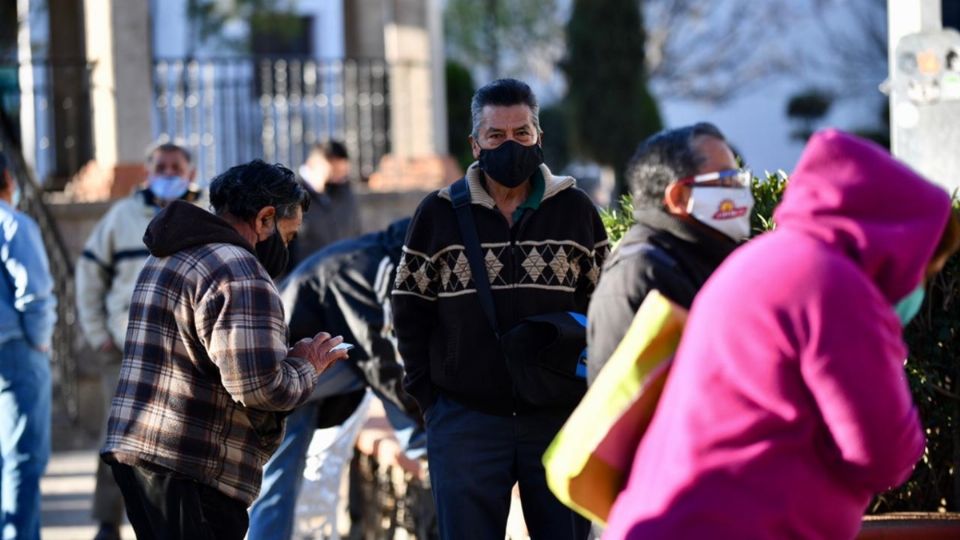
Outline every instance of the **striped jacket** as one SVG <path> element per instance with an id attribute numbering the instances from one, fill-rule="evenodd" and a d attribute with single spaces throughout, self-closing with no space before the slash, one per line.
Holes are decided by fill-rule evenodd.
<path id="1" fill-rule="evenodd" d="M 263 466 L 283 438 L 283 415 L 279 413 L 296 407 L 310 395 L 318 374 L 306 359 L 288 357 L 287 330 L 278 291 L 246 241 L 225 221 L 188 203 L 174 202 L 152 222 L 145 238 L 152 254 L 147 260 L 134 288 L 119 384 L 112 403 L 106 441 L 101 451 L 106 459 L 137 466 L 160 467 L 197 480 L 249 505 L 259 493 Z"/>

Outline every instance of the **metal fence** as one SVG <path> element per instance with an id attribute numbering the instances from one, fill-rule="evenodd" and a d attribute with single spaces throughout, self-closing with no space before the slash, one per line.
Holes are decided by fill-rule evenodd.
<path id="1" fill-rule="evenodd" d="M 29 65 L 13 61 L 0 61 L 0 107 L 8 124 L 8 137 L 23 153 L 26 163 L 30 165 L 36 178 L 47 189 L 61 189 L 72 176 L 93 157 L 94 150 L 92 133 L 91 98 L 91 73 L 93 64 L 80 60 L 58 59 L 35 59 Z"/>
<path id="2" fill-rule="evenodd" d="M 154 131 L 157 140 L 179 142 L 195 151 L 200 181 L 207 181 L 225 168 L 254 158 L 283 163 L 294 168 L 301 164 L 314 143 L 333 138 L 345 141 L 355 169 L 364 179 L 373 172 L 382 156 L 389 151 L 389 99 L 388 64 L 382 60 L 320 60 L 305 58 L 244 57 L 196 60 L 159 59 L 154 62 Z"/>

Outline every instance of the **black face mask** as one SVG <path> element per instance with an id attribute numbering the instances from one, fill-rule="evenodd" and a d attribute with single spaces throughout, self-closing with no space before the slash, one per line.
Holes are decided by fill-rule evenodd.
<path id="1" fill-rule="evenodd" d="M 479 166 L 488 176 L 503 186 L 510 188 L 515 188 L 532 176 L 543 161 L 543 151 L 539 144 L 525 146 L 515 141 L 507 141 L 493 149 L 481 149 L 479 155 Z"/>
<path id="2" fill-rule="evenodd" d="M 277 278 L 286 270 L 289 258 L 289 253 L 277 226 L 275 224 L 275 231 L 268 239 L 258 242 L 255 247 L 257 258 L 272 278 Z"/>

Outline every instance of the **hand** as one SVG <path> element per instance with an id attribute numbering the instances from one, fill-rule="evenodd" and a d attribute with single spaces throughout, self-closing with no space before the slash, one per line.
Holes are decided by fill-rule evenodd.
<path id="1" fill-rule="evenodd" d="M 312 364 L 318 373 L 321 373 L 330 367 L 334 362 L 347 358 L 348 354 L 346 350 L 331 351 L 332 348 L 343 342 L 342 336 L 331 337 L 328 333 L 321 332 L 312 338 L 307 338 L 299 341 L 291 348 L 290 355 L 292 356 L 304 358 Z"/>

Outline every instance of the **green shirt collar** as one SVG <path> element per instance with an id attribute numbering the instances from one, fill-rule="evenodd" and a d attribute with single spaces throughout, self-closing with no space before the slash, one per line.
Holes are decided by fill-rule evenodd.
<path id="1" fill-rule="evenodd" d="M 514 222 L 518 222 L 526 209 L 537 210 L 541 204 L 545 191 L 545 180 L 543 176 L 542 171 L 538 168 L 531 178 L 531 190 L 527 198 L 513 213 L 513 218 Z"/>

